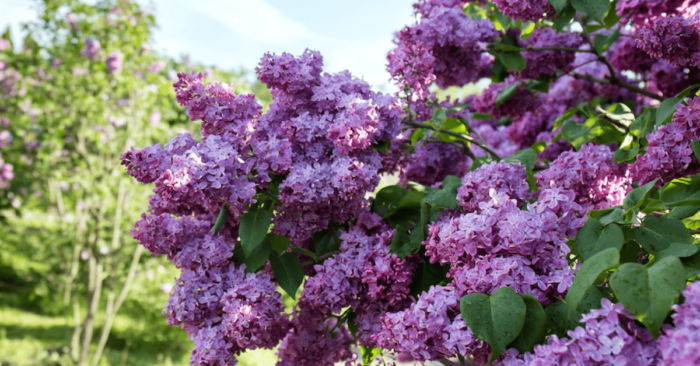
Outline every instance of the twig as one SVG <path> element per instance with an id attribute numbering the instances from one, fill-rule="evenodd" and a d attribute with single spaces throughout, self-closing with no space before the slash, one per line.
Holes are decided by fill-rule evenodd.
<path id="1" fill-rule="evenodd" d="M 331 252 L 330 252 L 318 257 L 316 261 L 312 260 L 308 260 L 304 262 L 302 262 L 302 266 L 306 266 L 314 264 L 321 264 L 324 260 L 329 258 L 335 255 L 340 253 L 340 250 L 336 250 Z"/>
<path id="2" fill-rule="evenodd" d="M 521 50 L 524 51 L 558 51 L 579 52 L 591 53 L 595 53 L 595 51 L 591 50 L 571 48 L 567 47 L 547 46 L 545 47 L 528 47 Z"/>
<path id="3" fill-rule="evenodd" d="M 694 235 L 696 234 L 700 234 L 700 229 L 695 229 L 697 230 L 689 230 L 690 234 Z"/>
<path id="4" fill-rule="evenodd" d="M 652 92 L 634 85 L 626 82 L 620 79 L 607 80 L 605 79 L 599 79 L 586 74 L 571 73 L 571 76 L 575 78 L 603 84 L 609 84 L 618 86 L 629 90 L 634 92 L 663 102 L 664 98 Z"/>
<path id="5" fill-rule="evenodd" d="M 490 154 L 494 159 L 499 160 L 503 159 L 496 152 L 486 145 L 478 141 L 470 136 L 448 130 L 444 129 L 440 129 L 438 132 L 447 134 L 456 137 L 460 139 L 471 143 L 479 147 Z M 431 130 L 436 131 L 436 129 L 431 126 L 427 125 L 414 121 L 403 121 L 404 124 L 415 128 L 422 128 Z"/>

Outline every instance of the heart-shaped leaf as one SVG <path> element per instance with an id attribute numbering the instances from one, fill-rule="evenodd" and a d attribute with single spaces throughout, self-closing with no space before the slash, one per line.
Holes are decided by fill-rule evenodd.
<path id="1" fill-rule="evenodd" d="M 240 217 L 239 235 L 241 240 L 243 250 L 246 256 L 250 255 L 254 248 L 261 243 L 266 236 L 270 225 L 271 218 L 270 214 L 267 210 L 259 209 L 252 210 Z"/>
<path id="2" fill-rule="evenodd" d="M 647 252 L 655 255 L 669 247 L 672 243 L 689 244 L 693 244 L 693 238 L 685 226 L 682 221 L 663 217 L 647 216 L 643 222 L 642 226 L 633 228 L 632 231 L 635 240 L 639 242 Z"/>
<path id="3" fill-rule="evenodd" d="M 610 278 L 610 284 L 616 296 L 629 312 L 645 325 L 655 339 L 658 337 L 658 333 L 667 315 L 674 300 L 685 287 L 685 269 L 679 258 L 671 256 L 662 259 L 649 267 L 636 263 L 626 263 L 620 266 Z"/>
<path id="4" fill-rule="evenodd" d="M 610 224 L 604 227 L 600 221 L 595 218 L 590 218 L 584 225 L 577 234 L 575 239 L 576 249 L 580 256 L 583 263 L 598 253 L 609 248 L 615 248 L 618 252 L 624 244 L 624 234 L 621 228 L 616 224 Z"/>
<path id="5" fill-rule="evenodd" d="M 625 198 L 623 202 L 623 208 L 627 211 L 636 209 L 640 207 L 643 203 L 647 195 L 654 187 L 659 178 L 658 178 L 646 184 L 636 188 L 629 193 Z"/>
<path id="6" fill-rule="evenodd" d="M 303 267 L 295 254 L 289 252 L 285 253 L 280 256 L 276 252 L 272 251 L 269 257 L 271 266 L 276 280 L 289 296 L 295 299 L 296 293 L 297 290 L 303 281 L 304 276 Z"/>
<path id="7" fill-rule="evenodd" d="M 620 259 L 620 255 L 618 249 L 614 248 L 609 248 L 599 252 L 582 264 L 574 279 L 572 284 L 567 293 L 565 299 L 566 306 L 569 313 L 575 310 L 583 299 L 587 291 L 591 287 L 598 276 L 605 271 L 618 264 Z"/>
<path id="8" fill-rule="evenodd" d="M 507 345 L 517 338 L 525 323 L 527 309 L 524 301 L 516 292 L 507 287 L 500 287 L 491 296 L 481 293 L 472 293 L 461 298 L 460 309 L 463 318 L 476 337 L 488 343 L 491 347 L 492 351 L 489 363 L 499 357 Z"/>
<path id="9" fill-rule="evenodd" d="M 529 352 L 533 352 L 535 345 L 544 343 L 547 334 L 548 324 L 547 316 L 540 302 L 532 294 L 524 294 L 522 298 L 526 306 L 526 317 L 524 325 L 521 332 L 518 336 L 508 347 L 517 349 L 522 354 Z"/>
<path id="10" fill-rule="evenodd" d="M 700 175 L 697 174 L 691 177 L 674 179 L 662 188 L 659 193 L 659 199 L 661 200 L 670 207 L 691 205 L 700 206 Z"/>

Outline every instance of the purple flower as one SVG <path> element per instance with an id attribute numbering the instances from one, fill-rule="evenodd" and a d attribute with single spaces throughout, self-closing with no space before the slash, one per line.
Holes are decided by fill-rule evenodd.
<path id="1" fill-rule="evenodd" d="M 555 14 L 555 10 L 549 3 L 547 0 L 494 0 L 493 2 L 496 6 L 503 14 L 516 20 L 533 21 L 537 22 L 540 19 L 549 17 Z"/>
<path id="2" fill-rule="evenodd" d="M 121 70 L 123 66 L 123 55 L 120 50 L 116 50 L 108 55 L 106 64 L 109 72 L 116 72 Z"/>
<path id="3" fill-rule="evenodd" d="M 85 42 L 85 47 L 80 53 L 85 56 L 91 59 L 94 59 L 101 51 L 101 47 L 99 41 L 95 41 L 88 39 L 87 39 L 83 42 Z"/>
<path id="4" fill-rule="evenodd" d="M 680 16 L 672 16 L 659 18 L 651 21 L 651 24 L 646 25 L 639 30 L 637 40 L 637 46 L 648 53 L 652 58 L 668 60 L 669 64 L 685 67 L 698 67 L 700 64 L 700 16 L 695 15 L 689 18 L 685 18 Z"/>

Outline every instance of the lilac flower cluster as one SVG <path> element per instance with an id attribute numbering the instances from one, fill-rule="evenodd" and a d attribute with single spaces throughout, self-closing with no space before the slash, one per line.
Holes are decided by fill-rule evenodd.
<path id="1" fill-rule="evenodd" d="M 700 363 L 700 342 L 697 335 L 700 330 L 700 282 L 693 282 L 687 286 L 683 293 L 685 300 L 682 305 L 674 305 L 673 309 L 676 312 L 672 315 L 674 323 L 673 327 L 669 325 L 664 327 L 664 331 L 658 340 L 658 346 L 664 365 L 696 365 Z"/>
<path id="2" fill-rule="evenodd" d="M 485 364 L 490 353 L 490 347 L 484 342 L 478 339 L 468 328 L 459 311 L 459 295 L 451 285 L 431 287 L 429 291 L 421 294 L 416 302 L 410 305 L 408 309 L 394 313 L 389 313 L 381 318 L 382 331 L 372 337 L 379 347 L 410 355 L 415 360 L 421 362 L 449 357 L 456 354 L 473 355 L 479 364 Z"/>
<path id="3" fill-rule="evenodd" d="M 94 59 L 102 50 L 99 41 L 95 41 L 88 39 L 84 40 L 85 45 L 85 49 L 81 50 L 81 54 L 91 59 Z"/>
<path id="4" fill-rule="evenodd" d="M 496 107 L 497 97 L 503 88 L 515 82 L 510 76 L 506 81 L 499 83 L 492 83 L 481 95 L 474 99 L 474 107 L 478 113 L 490 114 L 497 118 L 504 116 L 515 118 L 521 117 L 527 112 L 536 109 L 540 103 L 538 96 L 528 89 L 522 86 L 518 86 L 513 97 Z"/>
<path id="5" fill-rule="evenodd" d="M 527 62 L 525 69 L 518 76 L 525 79 L 537 79 L 543 77 L 549 77 L 554 75 L 556 70 L 560 70 L 565 73 L 570 71 L 575 57 L 575 52 L 556 50 L 548 50 L 544 51 L 532 51 L 522 52 Z M 584 41 L 579 34 L 566 32 L 557 34 L 555 30 L 550 28 L 541 28 L 533 31 L 529 39 L 523 42 L 523 47 L 539 48 L 557 46 L 555 47 L 576 48 Z"/>
<path id="6" fill-rule="evenodd" d="M 500 11 L 505 15 L 516 20 L 531 21 L 537 22 L 540 19 L 549 17 L 555 14 L 555 10 L 547 0 L 493 0 L 493 2 Z"/>
<path id="7" fill-rule="evenodd" d="M 593 310 L 589 313 L 582 316 L 581 323 L 585 324 L 585 329 L 580 326 L 573 330 L 568 332 L 570 339 L 565 338 L 561 339 L 554 335 L 549 336 L 547 344 L 535 346 L 535 354 L 528 353 L 523 356 L 517 356 L 517 351 L 510 349 L 502 361 L 502 366 L 535 366 L 558 365 L 653 365 L 658 364 L 660 357 L 656 344 L 649 333 L 645 330 L 635 325 L 633 316 L 628 313 L 621 304 L 613 304 L 607 298 L 601 301 L 602 308 Z"/>
<path id="8" fill-rule="evenodd" d="M 613 161 L 611 149 L 604 145 L 586 144 L 577 152 L 564 152 L 555 160 L 551 163 L 548 169 L 536 174 L 537 185 L 542 188 L 560 188 L 573 191 L 576 195 L 574 201 L 585 209 L 598 209 L 621 204 L 629 189 L 632 181 L 628 174 L 626 164 L 617 164 Z"/>
<path id="9" fill-rule="evenodd" d="M 164 310 L 169 325 L 180 325 L 187 331 L 196 346 L 192 353 L 191 363 L 195 365 L 236 365 L 235 356 L 247 349 L 274 347 L 287 333 L 289 325 L 288 317 L 285 313 L 280 294 L 275 291 L 276 286 L 265 273 L 249 274 L 244 273 L 245 265 L 237 269 L 232 263 L 221 267 L 188 269 L 183 270 L 180 278 L 176 280 L 170 299 Z"/>
<path id="10" fill-rule="evenodd" d="M 120 50 L 116 50 L 108 55 L 107 58 L 106 65 L 109 72 L 116 72 L 121 70 L 123 66 L 123 55 Z"/>
<path id="11" fill-rule="evenodd" d="M 637 47 L 636 39 L 632 37 L 620 37 L 622 38 L 612 44 L 608 51 L 610 63 L 618 70 L 630 70 L 639 73 L 646 72 L 650 70 L 655 60 L 648 55 L 645 51 Z"/>
<path id="12" fill-rule="evenodd" d="M 616 5 L 617 15 L 621 17 L 624 23 L 630 21 L 636 25 L 641 26 L 649 22 L 664 15 L 692 15 L 696 13 L 700 4 L 694 0 L 621 0 Z"/>
<path id="13" fill-rule="evenodd" d="M 692 141 L 700 139 L 700 97 L 686 99 L 687 106 L 680 104 L 676 105 L 677 111 L 673 116 L 672 123 L 656 127 L 653 133 L 647 135 L 648 145 L 645 155 L 638 156 L 636 162 L 630 166 L 630 171 L 633 177 L 641 183 L 646 183 L 660 176 L 662 184 L 675 178 L 693 174 L 698 170 L 697 163 L 692 147 Z"/>
<path id="14" fill-rule="evenodd" d="M 651 57 L 667 60 L 670 64 L 685 67 L 696 67 L 700 66 L 700 15 L 695 15 L 689 18 L 685 18 L 681 16 L 663 17 L 653 20 L 638 31 L 637 46 L 648 53 Z"/>
<path id="15" fill-rule="evenodd" d="M 447 175 L 451 175 L 460 176 L 468 172 L 471 165 L 471 160 L 462 152 L 460 148 L 451 144 L 439 143 L 431 143 L 423 145 L 417 145 L 414 153 L 400 160 L 401 170 L 400 179 L 402 182 L 411 181 L 430 186 L 441 183 Z"/>
<path id="16" fill-rule="evenodd" d="M 463 185 L 458 189 L 457 196 L 461 206 L 468 212 L 478 211 L 480 203 L 492 200 L 490 196 L 490 190 L 494 189 L 507 195 L 512 199 L 516 200 L 519 207 L 526 200 L 530 198 L 529 188 L 526 182 L 527 174 L 524 166 L 517 163 L 509 163 L 501 161 L 486 164 L 472 172 L 467 173 L 462 179 Z"/>

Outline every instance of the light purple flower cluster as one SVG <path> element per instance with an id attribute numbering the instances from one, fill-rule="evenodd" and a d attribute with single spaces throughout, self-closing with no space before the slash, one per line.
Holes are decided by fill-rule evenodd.
<path id="1" fill-rule="evenodd" d="M 561 188 L 573 191 L 576 196 L 574 201 L 586 209 L 599 209 L 621 204 L 629 189 L 632 181 L 628 174 L 626 164 L 617 164 L 613 161 L 611 149 L 604 145 L 586 144 L 577 152 L 564 152 L 555 160 L 551 163 L 549 168 L 536 174 L 537 185 L 542 188 Z"/>
<path id="2" fill-rule="evenodd" d="M 220 267 L 188 269 L 183 270 L 180 278 L 176 280 L 170 299 L 164 310 L 169 325 L 180 325 L 187 331 L 195 346 L 191 359 L 192 365 L 236 365 L 235 356 L 247 349 L 274 347 L 285 335 L 290 327 L 288 317 L 284 312 L 281 296 L 267 274 L 262 273 L 252 274 L 244 273 L 245 265 L 237 269 L 232 263 Z"/>
<path id="3" fill-rule="evenodd" d="M 641 183 L 646 183 L 660 176 L 662 184 L 675 178 L 693 174 L 698 170 L 697 163 L 692 147 L 692 141 L 700 139 L 700 97 L 694 98 L 685 100 L 688 105 L 678 104 L 671 123 L 655 127 L 655 131 L 647 136 L 649 145 L 646 149 L 646 155 L 638 156 L 635 163 L 629 167 L 633 177 Z"/>
<path id="4" fill-rule="evenodd" d="M 508 100 L 497 106 L 497 97 L 503 88 L 515 82 L 511 76 L 506 81 L 499 83 L 492 83 L 481 95 L 474 99 L 474 107 L 478 113 L 490 114 L 497 118 L 504 116 L 515 118 L 521 117 L 527 112 L 536 109 L 540 104 L 539 97 L 530 90 L 522 86 L 518 86 L 513 96 Z"/>
<path id="5" fill-rule="evenodd" d="M 585 328 L 580 326 L 568 332 L 569 338 L 559 338 L 555 335 L 549 336 L 547 344 L 535 346 L 535 355 L 528 353 L 523 356 L 517 356 L 517 351 L 510 349 L 502 361 L 502 366 L 538 366 L 561 365 L 611 365 L 645 366 L 658 364 L 660 356 L 655 343 L 650 334 L 646 330 L 635 325 L 633 316 L 629 314 L 621 304 L 613 304 L 607 299 L 601 299 L 602 308 L 593 310 L 581 318 L 581 323 L 585 324 Z"/>
<path id="6" fill-rule="evenodd" d="M 107 58 L 106 65 L 109 72 L 116 72 L 121 70 L 123 66 L 123 55 L 121 51 L 117 50 L 108 55 Z"/>
<path id="7" fill-rule="evenodd" d="M 565 73 L 571 71 L 572 63 L 575 59 L 575 53 L 570 51 L 550 50 L 545 51 L 532 51 L 522 52 L 527 62 L 525 69 L 519 73 L 519 77 L 526 79 L 537 79 L 543 77 L 549 77 L 554 75 L 556 70 L 560 70 Z M 576 48 L 584 41 L 579 34 L 566 32 L 557 34 L 555 30 L 551 28 L 540 28 L 533 31 L 530 37 L 521 45 L 525 48 L 530 47 L 535 48 L 550 47 L 554 46 L 559 47 Z"/>
<path id="8" fill-rule="evenodd" d="M 505 15 L 516 20 L 531 21 L 537 22 L 538 20 L 552 16 L 556 13 L 555 10 L 547 0 L 493 0 L 493 2 L 500 11 Z"/>
<path id="9" fill-rule="evenodd" d="M 695 365 L 700 364 L 700 340 L 697 335 L 700 331 L 700 282 L 693 282 L 687 286 L 683 293 L 685 300 L 683 304 L 672 306 L 675 312 L 672 316 L 674 322 L 674 326 L 666 325 L 663 332 L 658 340 L 658 348 L 663 359 L 663 364 L 668 366 L 677 365 Z"/>
<path id="10" fill-rule="evenodd" d="M 460 176 L 468 172 L 471 165 L 471 161 L 463 151 L 458 147 L 451 144 L 439 143 L 431 143 L 433 142 L 422 145 L 418 144 L 415 148 L 415 152 L 399 161 L 401 168 L 400 180 L 403 182 L 408 181 L 413 181 L 428 186 L 432 186 L 442 182 L 447 175 L 451 175 Z"/>
<path id="11" fill-rule="evenodd" d="M 512 199 L 516 200 L 519 207 L 525 200 L 529 199 L 531 195 L 528 191 L 527 176 L 525 167 L 518 163 L 492 162 L 484 165 L 474 171 L 467 173 L 462 179 L 463 185 L 458 189 L 457 196 L 461 206 L 468 212 L 478 211 L 480 202 L 486 202 L 492 200 L 490 196 L 490 190 L 494 189 L 507 195 Z"/>
<path id="12" fill-rule="evenodd" d="M 429 291 L 421 294 L 416 302 L 410 305 L 408 309 L 394 313 L 389 313 L 382 317 L 380 321 L 382 326 L 381 332 L 372 336 L 379 347 L 392 350 L 398 353 L 408 354 L 415 360 L 421 362 L 455 356 L 455 354 L 468 355 L 473 354 L 479 364 L 484 364 L 490 353 L 490 348 L 488 344 L 478 339 L 468 328 L 459 311 L 459 295 L 451 285 L 431 287 Z"/>
<path id="13" fill-rule="evenodd" d="M 87 38 L 84 42 L 85 44 L 85 48 L 79 52 L 81 53 L 81 54 L 91 59 L 94 59 L 101 51 L 101 46 L 99 42 L 95 40 L 95 41 L 88 39 Z"/>
<path id="14" fill-rule="evenodd" d="M 640 26 L 646 24 L 650 21 L 664 15 L 692 15 L 696 13 L 700 4 L 695 0 L 621 0 L 616 5 L 617 15 L 621 17 L 622 22 L 626 22 L 630 21 L 636 25 Z"/>
<path id="15" fill-rule="evenodd" d="M 667 60 L 670 64 L 685 67 L 696 67 L 700 66 L 700 15 L 697 14 L 689 18 L 685 18 L 681 16 L 663 17 L 653 20 L 638 31 L 637 46 L 648 53 L 651 57 Z"/>

